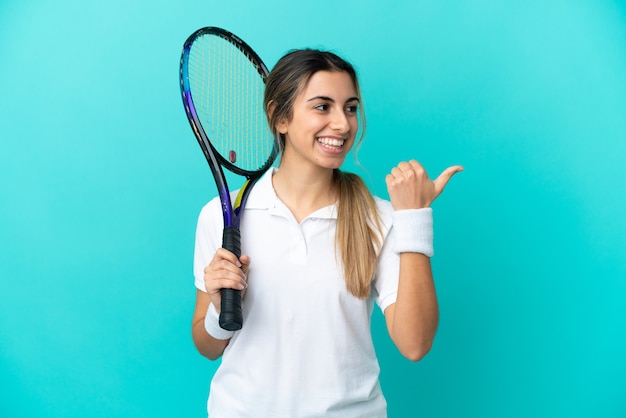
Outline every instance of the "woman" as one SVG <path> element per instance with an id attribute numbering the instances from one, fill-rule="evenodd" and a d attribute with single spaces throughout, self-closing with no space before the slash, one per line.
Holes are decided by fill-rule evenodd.
<path id="1" fill-rule="evenodd" d="M 384 313 L 389 334 L 403 356 L 416 362 L 430 350 L 438 323 L 438 310 L 429 257 L 432 253 L 432 218 L 430 205 L 461 166 L 448 167 L 433 183 L 417 161 L 402 162 L 385 177 L 391 202 L 373 197 L 358 176 L 338 170 L 357 140 L 361 97 L 354 67 L 333 53 L 314 50 L 294 50 L 280 59 L 266 81 L 265 104 L 270 128 L 280 137 L 282 153 L 279 168 L 266 173 L 255 186 L 248 199 L 242 221 L 242 255 L 239 259 L 220 247 L 222 225 L 219 198 L 204 206 L 198 221 L 194 267 L 197 295 L 192 332 L 198 352 L 211 359 L 223 358 L 212 381 L 208 404 L 210 418 L 261 417 L 386 417 L 386 404 L 378 380 L 379 369 L 370 332 L 370 319 L 374 302 Z M 221 288 L 243 289 L 244 326 L 239 332 L 226 331 L 218 327 Z"/>

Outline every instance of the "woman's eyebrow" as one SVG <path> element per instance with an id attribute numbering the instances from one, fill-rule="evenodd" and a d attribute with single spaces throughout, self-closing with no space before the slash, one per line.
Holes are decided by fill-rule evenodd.
<path id="1" fill-rule="evenodd" d="M 308 102 L 316 100 L 321 100 L 330 102 L 334 103 L 336 101 L 330 97 L 326 96 L 316 96 L 307 100 Z M 352 97 L 346 100 L 346 103 L 355 101 L 358 102 L 360 101 L 358 97 L 354 96 L 356 97 Z"/>

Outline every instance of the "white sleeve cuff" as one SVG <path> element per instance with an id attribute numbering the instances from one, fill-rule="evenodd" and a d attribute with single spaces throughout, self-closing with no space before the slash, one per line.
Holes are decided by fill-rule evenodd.
<path id="1" fill-rule="evenodd" d="M 230 331 L 222 329 L 219 325 L 219 315 L 216 310 L 213 304 L 211 303 L 206 314 L 204 324 L 205 328 L 209 335 L 216 339 L 223 340 L 228 339 L 232 337 L 235 331 Z"/>
<path id="2" fill-rule="evenodd" d="M 393 212 L 393 228 L 395 235 L 394 251 L 397 253 L 410 252 L 420 253 L 430 257 L 434 256 L 433 237 L 433 225 L 432 208 L 423 208 L 421 209 L 411 209 L 396 211 Z"/>

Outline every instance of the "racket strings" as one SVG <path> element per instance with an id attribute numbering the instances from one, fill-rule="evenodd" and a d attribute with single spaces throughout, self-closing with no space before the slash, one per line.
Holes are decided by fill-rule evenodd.
<path id="1" fill-rule="evenodd" d="M 243 52 L 229 41 L 214 35 L 206 35 L 196 39 L 191 47 L 188 61 L 189 87 L 198 117 L 215 150 L 226 160 L 238 168 L 248 171 L 256 171 L 264 167 L 273 151 L 274 139 L 268 127 L 263 105 L 264 82 L 255 65 Z"/>

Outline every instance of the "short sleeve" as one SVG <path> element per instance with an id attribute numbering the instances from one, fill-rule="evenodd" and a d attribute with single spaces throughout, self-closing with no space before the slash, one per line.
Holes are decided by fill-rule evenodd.
<path id="1" fill-rule="evenodd" d="M 393 218 L 393 209 L 390 202 L 377 198 L 376 200 L 381 220 L 383 244 L 378 257 L 378 266 L 375 278 L 373 283 L 376 293 L 376 302 L 380 309 L 384 312 L 387 307 L 396 302 L 399 278 L 399 266 L 400 258 L 398 254 L 393 251 L 393 230 L 392 226 Z"/>

